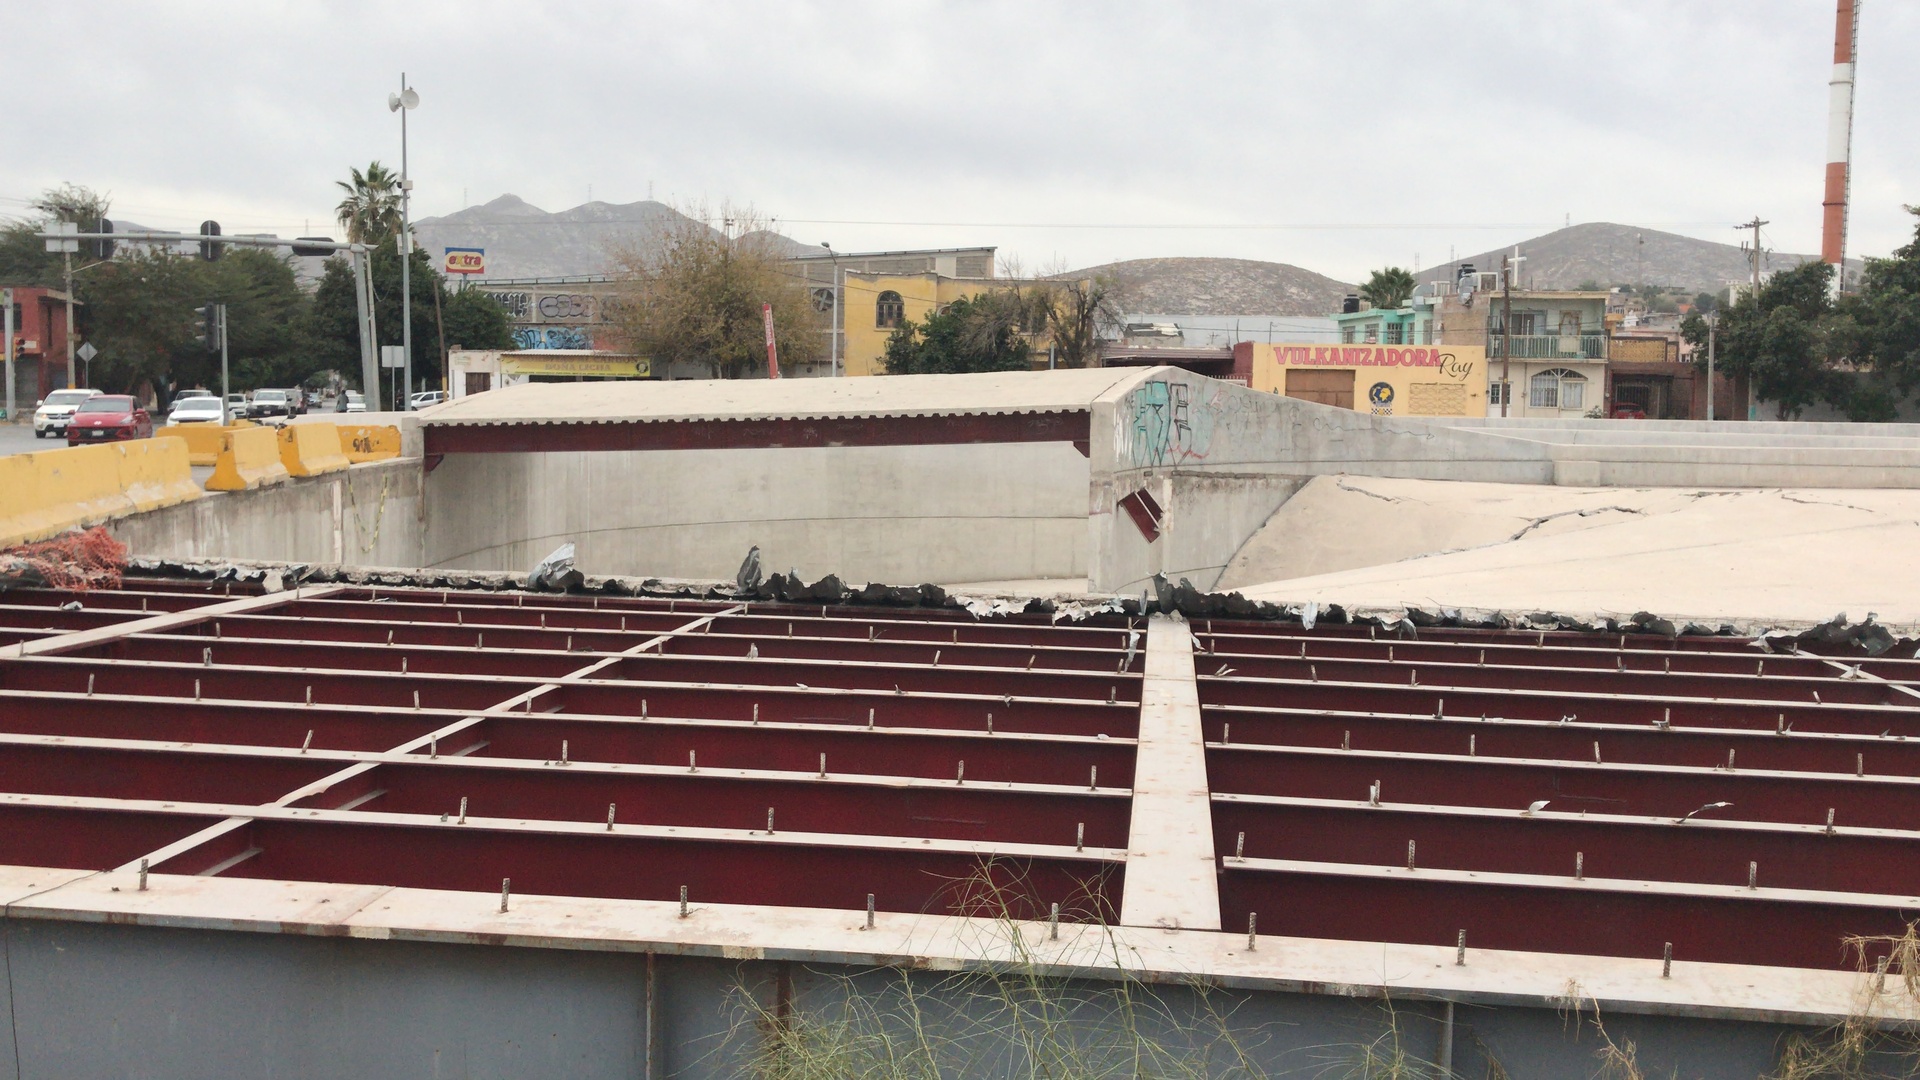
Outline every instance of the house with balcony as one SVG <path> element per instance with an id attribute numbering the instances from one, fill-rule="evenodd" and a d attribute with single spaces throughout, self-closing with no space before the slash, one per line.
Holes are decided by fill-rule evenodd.
<path id="1" fill-rule="evenodd" d="M 1436 344 L 1484 347 L 1488 365 L 1487 415 L 1519 417 L 1578 417 L 1605 408 L 1610 330 L 1607 314 L 1611 292 L 1515 289 L 1509 298 L 1499 290 L 1497 273 L 1477 273 L 1467 266 L 1455 281 L 1432 284 Z"/>

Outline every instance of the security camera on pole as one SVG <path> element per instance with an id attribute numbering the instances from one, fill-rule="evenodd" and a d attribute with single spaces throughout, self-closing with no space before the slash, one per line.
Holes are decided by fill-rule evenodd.
<path id="1" fill-rule="evenodd" d="M 406 76 L 401 74 L 401 92 L 389 96 L 389 112 L 400 112 L 402 124 L 402 167 L 400 180 L 402 228 L 398 243 L 398 251 L 401 260 L 402 308 L 402 346 L 405 356 L 402 372 L 402 391 L 396 404 L 402 410 L 406 410 L 412 392 L 410 290 L 410 253 L 411 247 L 409 205 L 412 183 L 408 177 L 407 131 L 406 114 L 419 104 L 418 94 L 406 85 Z"/>

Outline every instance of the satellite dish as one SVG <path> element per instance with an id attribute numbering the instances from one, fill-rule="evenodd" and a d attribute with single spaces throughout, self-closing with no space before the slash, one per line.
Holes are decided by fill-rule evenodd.
<path id="1" fill-rule="evenodd" d="M 415 90 L 408 88 L 399 94 L 390 94 L 388 98 L 388 104 L 390 111 L 398 111 L 403 108 L 411 110 L 419 105 L 419 96 Z"/>

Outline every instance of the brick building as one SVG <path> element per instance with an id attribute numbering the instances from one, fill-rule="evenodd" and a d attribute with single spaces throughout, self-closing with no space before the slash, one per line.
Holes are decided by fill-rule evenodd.
<path id="1" fill-rule="evenodd" d="M 12 288 L 14 300 L 14 372 L 16 404 L 24 411 L 52 391 L 69 385 L 67 365 L 66 294 L 58 289 L 35 286 L 16 286 Z M 0 394 L 0 406 L 4 406 L 4 396 Z"/>

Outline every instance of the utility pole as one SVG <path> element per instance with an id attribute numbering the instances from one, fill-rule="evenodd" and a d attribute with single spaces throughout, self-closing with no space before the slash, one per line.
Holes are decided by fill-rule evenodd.
<path id="1" fill-rule="evenodd" d="M 1737 230 L 1752 230 L 1753 236 L 1749 252 L 1751 264 L 1751 286 L 1756 303 L 1760 284 L 1761 251 L 1760 240 L 1760 228 L 1771 221 L 1759 219 L 1756 215 L 1750 222 L 1735 226 Z"/>
<path id="2" fill-rule="evenodd" d="M 4 304 L 4 339 L 6 420 L 10 423 L 17 422 L 16 389 L 14 362 L 14 316 L 13 289 L 0 290 L 0 304 Z"/>
<path id="3" fill-rule="evenodd" d="M 1509 413 L 1509 404 L 1511 396 L 1510 367 L 1512 344 L 1511 292 L 1512 276 L 1511 257 L 1503 256 L 1502 272 L 1503 288 L 1501 403 L 1501 417 L 1506 418 Z"/>
<path id="4" fill-rule="evenodd" d="M 75 328 L 73 289 L 73 272 L 71 252 L 63 252 L 63 266 L 65 295 L 65 346 L 67 365 L 67 386 L 77 387 L 74 340 Z"/>
<path id="5" fill-rule="evenodd" d="M 412 386 L 410 263 L 411 247 L 410 222 L 410 193 L 412 186 L 408 171 L 407 112 L 418 106 L 418 94 L 407 86 L 406 77 L 402 72 L 400 93 L 389 97 L 389 109 L 400 113 L 402 122 L 402 164 L 400 187 L 402 226 L 398 247 L 401 258 L 402 323 L 401 332 L 404 353 L 402 369 L 402 390 L 396 405 L 402 412 L 407 409 Z"/>

